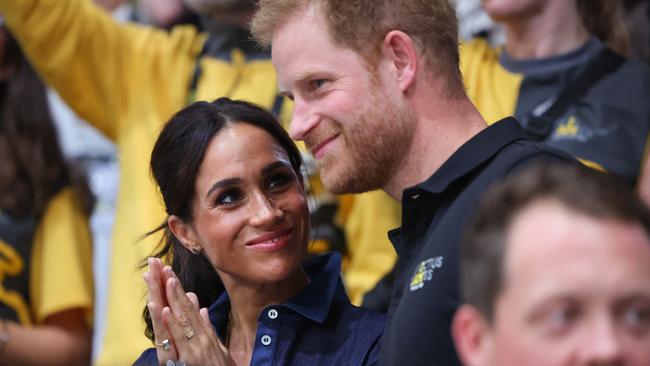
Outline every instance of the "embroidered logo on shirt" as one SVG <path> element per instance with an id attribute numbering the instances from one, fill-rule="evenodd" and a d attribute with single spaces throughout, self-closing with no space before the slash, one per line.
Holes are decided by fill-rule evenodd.
<path id="1" fill-rule="evenodd" d="M 618 125 L 614 124 L 606 128 L 594 126 L 581 122 L 576 116 L 572 115 L 564 122 L 559 124 L 555 129 L 550 139 L 552 141 L 558 142 L 569 141 L 576 141 L 584 143 L 596 137 L 606 137 L 613 135 L 617 129 Z"/>
<path id="2" fill-rule="evenodd" d="M 434 270 L 442 267 L 444 258 L 442 256 L 438 256 L 427 259 L 423 261 L 417 266 L 414 274 L 410 282 L 410 291 L 415 291 L 423 287 L 425 282 L 432 279 Z"/>
<path id="3" fill-rule="evenodd" d="M 568 120 L 564 123 L 559 125 L 556 129 L 554 135 L 557 137 L 573 137 L 577 136 L 580 130 L 579 126 L 576 122 L 575 116 L 570 116 Z"/>

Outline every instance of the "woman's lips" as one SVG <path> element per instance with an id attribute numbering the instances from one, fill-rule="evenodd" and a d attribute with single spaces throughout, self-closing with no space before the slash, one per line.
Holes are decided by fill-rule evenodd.
<path id="1" fill-rule="evenodd" d="M 277 230 L 268 234 L 262 235 L 255 238 L 248 242 L 246 246 L 252 249 L 264 251 L 273 251 L 281 249 L 285 247 L 288 243 L 292 233 L 292 228 L 287 228 L 285 229 Z"/>

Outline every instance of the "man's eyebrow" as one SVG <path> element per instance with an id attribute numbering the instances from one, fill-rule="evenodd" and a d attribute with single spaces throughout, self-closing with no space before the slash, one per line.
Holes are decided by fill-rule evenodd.
<path id="1" fill-rule="evenodd" d="M 210 188 L 206 194 L 206 198 L 210 196 L 212 192 L 220 188 L 235 185 L 241 182 L 241 178 L 230 178 L 222 180 L 221 180 L 213 184 Z"/>

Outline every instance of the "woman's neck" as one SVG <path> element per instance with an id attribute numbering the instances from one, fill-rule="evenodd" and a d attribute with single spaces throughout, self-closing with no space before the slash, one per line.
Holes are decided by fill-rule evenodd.
<path id="1" fill-rule="evenodd" d="M 567 0 L 550 3 L 538 12 L 522 17 L 513 17 L 513 20 L 504 22 L 504 27 L 506 35 L 506 50 L 513 59 L 535 59 L 551 57 L 572 51 L 583 45 L 589 39 L 589 34 L 582 22 L 574 1 Z"/>
<path id="2" fill-rule="evenodd" d="M 226 336 L 226 346 L 229 350 L 230 355 L 237 365 L 250 365 L 257 329 L 258 318 L 262 310 L 270 305 L 284 303 L 299 292 L 308 284 L 309 280 L 305 272 L 301 268 L 283 282 L 268 285 L 235 283 L 231 281 L 224 282 L 227 289 L 231 307 L 228 328 Z"/>

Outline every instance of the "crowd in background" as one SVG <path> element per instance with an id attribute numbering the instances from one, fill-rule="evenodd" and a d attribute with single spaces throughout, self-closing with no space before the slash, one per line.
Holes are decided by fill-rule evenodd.
<path id="1" fill-rule="evenodd" d="M 247 29 L 258 1 L 233 1 L 227 12 L 205 0 L 24 0 L 0 4 L 0 364 L 131 364 L 150 343 L 141 316 L 147 289 L 142 279 L 142 262 L 159 249 L 160 236 L 148 234 L 166 222 L 169 213 L 150 174 L 151 151 L 162 128 L 175 112 L 195 102 L 221 97 L 251 101 L 270 111 L 286 129 L 300 110 L 279 90 L 270 51 L 259 46 Z M 530 198 L 509 212 L 501 207 L 505 221 L 499 223 L 503 242 L 517 215 L 566 215 L 600 221 L 610 218 L 638 222 L 648 229 L 643 205 L 608 184 L 620 185 L 650 204 L 650 160 L 647 159 L 648 133 L 650 132 L 650 1 L 575 1 L 576 6 L 553 2 L 527 6 L 504 0 L 457 0 L 454 3 L 459 18 L 460 71 L 466 94 L 488 124 L 514 115 L 532 139 L 576 157 L 584 166 L 609 173 L 617 183 L 603 182 L 589 175 L 572 176 L 570 172 L 535 171 L 502 189 L 516 190 L 528 180 L 585 179 L 608 187 L 602 191 L 635 207 L 632 215 L 603 212 L 580 203 L 575 208 L 553 189 L 533 186 L 530 191 L 548 189 L 542 196 L 562 201 L 549 209 Z M 387 236 L 387 231 L 402 226 L 403 203 L 381 190 L 360 194 L 332 194 L 323 183 L 315 161 L 303 144 L 300 144 L 311 223 L 309 255 L 341 252 L 341 276 L 351 303 L 386 313 L 395 301 L 395 288 L 416 277 L 400 278 L 398 256 Z M 521 359 L 505 359 L 492 327 L 500 305 L 492 304 L 504 288 L 505 278 L 483 287 L 495 286 L 487 299 L 465 296 L 469 305 L 463 307 L 453 324 L 453 340 L 464 364 L 517 364 Z M 634 324 L 637 340 L 650 347 L 650 298 L 633 298 L 640 325 Z M 647 254 L 630 239 L 630 251 L 637 250 L 638 271 L 612 281 L 644 279 L 649 283 Z M 518 276 L 511 273 L 473 274 L 465 266 L 487 266 L 475 258 L 462 259 L 459 270 L 466 278 Z M 477 216 L 477 229 L 468 236 L 478 243 L 493 234 L 479 223 L 490 218 Z M 490 193 L 484 212 L 501 212 L 490 206 L 511 192 Z M 462 277 L 462 292 L 482 293 Z M 435 269 L 428 263 L 414 273 L 425 276 Z M 476 257 L 507 256 L 474 249 Z M 649 366 L 648 352 L 635 355 Z M 599 277 L 601 271 L 587 272 L 586 276 Z M 606 200 L 603 211 L 616 204 Z M 497 267 L 508 261 L 496 258 Z M 580 186 L 567 194 L 578 194 Z M 598 192 L 584 200 L 595 200 Z"/>

